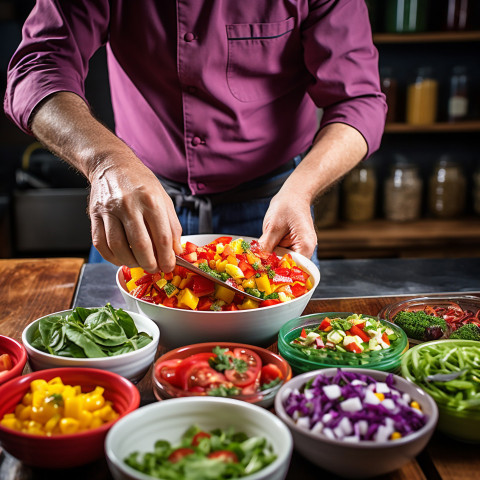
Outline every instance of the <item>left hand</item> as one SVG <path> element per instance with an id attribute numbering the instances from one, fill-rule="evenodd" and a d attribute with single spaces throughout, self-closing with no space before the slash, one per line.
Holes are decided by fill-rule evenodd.
<path id="1" fill-rule="evenodd" d="M 260 244 L 268 251 L 273 251 L 277 245 L 299 253 L 310 259 L 317 244 L 317 238 L 311 213 L 310 202 L 305 199 L 298 198 L 298 196 L 294 199 L 285 192 L 280 191 L 272 200 L 264 218 L 263 227 L 263 233 L 259 240 Z"/>

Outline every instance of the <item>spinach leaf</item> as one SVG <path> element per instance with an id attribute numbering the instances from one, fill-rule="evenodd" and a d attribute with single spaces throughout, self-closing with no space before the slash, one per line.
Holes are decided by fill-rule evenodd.
<path id="1" fill-rule="evenodd" d="M 107 346 L 115 346 L 120 345 L 127 341 L 127 336 L 122 328 L 114 319 L 108 310 L 100 309 L 98 311 L 89 315 L 85 321 L 85 330 L 95 337 L 96 344 Z"/>
<path id="2" fill-rule="evenodd" d="M 84 351 L 81 347 L 76 344 L 69 341 L 62 349 L 55 351 L 55 355 L 63 357 L 76 358 L 87 358 Z"/>
<path id="3" fill-rule="evenodd" d="M 59 315 L 52 316 L 46 317 L 39 321 L 39 331 L 43 346 L 48 353 L 53 354 L 58 348 L 62 348 L 65 342 L 64 319 Z"/>
<path id="4" fill-rule="evenodd" d="M 85 354 L 89 358 L 94 358 L 105 357 L 107 356 L 100 347 L 85 334 L 85 330 L 73 323 L 67 325 L 65 329 L 65 333 L 68 339 L 80 347 L 84 350 Z"/>
<path id="5" fill-rule="evenodd" d="M 123 310 L 119 308 L 120 309 L 115 310 L 109 305 L 108 305 L 112 312 L 113 317 L 116 319 L 119 324 L 123 329 L 127 338 L 131 338 L 138 334 L 138 330 L 133 320 L 130 315 Z"/>

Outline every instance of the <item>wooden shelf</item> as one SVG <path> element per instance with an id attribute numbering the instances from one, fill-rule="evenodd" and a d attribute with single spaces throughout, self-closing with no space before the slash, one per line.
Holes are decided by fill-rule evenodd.
<path id="1" fill-rule="evenodd" d="M 467 31 L 465 32 L 435 32 L 413 33 L 392 34 L 390 33 L 377 33 L 373 35 L 373 39 L 376 44 L 411 43 L 429 43 L 452 42 L 459 42 L 480 41 L 480 31 Z"/>
<path id="2" fill-rule="evenodd" d="M 423 219 L 416 221 L 400 223 L 379 219 L 363 222 L 341 222 L 330 228 L 321 229 L 317 231 L 318 243 L 318 258 L 353 258 L 400 257 L 480 257 L 480 217 L 469 217 L 449 220 Z"/>
<path id="3" fill-rule="evenodd" d="M 387 123 L 385 127 L 385 133 L 439 133 L 462 132 L 480 132 L 480 120 L 474 121 L 448 122 L 437 123 L 429 125 L 411 125 L 404 123 Z"/>

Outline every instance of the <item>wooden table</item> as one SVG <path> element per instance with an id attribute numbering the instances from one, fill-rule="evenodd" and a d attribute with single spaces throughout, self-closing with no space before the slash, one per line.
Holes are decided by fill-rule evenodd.
<path id="1" fill-rule="evenodd" d="M 21 334 L 25 326 L 37 318 L 50 313 L 70 308 L 73 300 L 83 259 L 72 258 L 0 260 L 0 334 L 5 335 L 21 340 Z M 388 475 L 377 477 L 377 480 L 468 480 L 480 478 L 480 456 L 478 446 L 460 443 L 436 433 L 427 447 L 416 460 L 409 463 L 399 470 Z M 0 480 L 7 480 L 57 480 L 85 480 L 108 480 L 112 479 L 104 459 L 83 467 L 70 470 L 43 470 L 29 468 L 5 452 L 0 455 Z M 308 314 L 323 311 L 352 311 L 375 315 L 386 305 L 405 297 L 370 297 L 323 300 L 311 300 L 303 314 Z M 336 477 L 318 468 L 294 452 L 287 480 L 301 479 L 306 480 L 322 478 L 335 479 Z M 155 401 L 150 378 L 150 371 L 138 385 L 142 398 L 142 405 Z M 276 352 L 276 345 L 272 345 L 270 349 Z"/>

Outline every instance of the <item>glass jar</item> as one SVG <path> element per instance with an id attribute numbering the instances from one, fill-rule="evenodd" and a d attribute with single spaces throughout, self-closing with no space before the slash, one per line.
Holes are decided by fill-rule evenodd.
<path id="1" fill-rule="evenodd" d="M 473 179 L 473 206 L 475 214 L 480 215 L 480 168 L 479 168 L 474 172 Z"/>
<path id="2" fill-rule="evenodd" d="M 428 0 L 387 0 L 386 7 L 386 31 L 392 33 L 401 33 L 422 32 L 426 30 L 427 22 L 427 16 Z"/>
<path id="3" fill-rule="evenodd" d="M 390 174 L 384 184 L 384 211 L 386 219 L 394 221 L 411 221 L 420 218 L 422 195 L 422 185 L 423 183 L 416 165 L 408 163 L 399 162 L 391 166 Z"/>
<path id="4" fill-rule="evenodd" d="M 466 179 L 459 164 L 449 159 L 442 159 L 436 164 L 429 181 L 429 191 L 428 200 L 429 210 L 432 215 L 437 218 L 453 218 L 460 215 L 464 212 L 466 197 Z"/>
<path id="5" fill-rule="evenodd" d="M 314 205 L 314 224 L 317 229 L 321 229 L 329 227 L 336 224 L 338 220 L 339 204 L 339 189 L 338 185 L 335 185 L 320 196 L 316 201 Z"/>
<path id="6" fill-rule="evenodd" d="M 406 123 L 413 125 L 426 125 L 435 123 L 437 116 L 438 81 L 434 78 L 431 67 L 422 67 L 417 70 L 414 80 L 408 85 L 407 92 L 407 100 Z"/>
<path id="7" fill-rule="evenodd" d="M 469 98 L 468 93 L 468 79 L 466 67 L 462 66 L 455 66 L 452 71 L 452 75 L 450 79 L 450 91 L 448 103 L 448 120 L 451 122 L 459 121 L 467 119 L 468 115 Z"/>
<path id="8" fill-rule="evenodd" d="M 393 74 L 393 71 L 391 67 L 382 67 L 380 71 L 381 91 L 385 94 L 386 98 L 386 102 L 388 107 L 386 122 L 389 123 L 394 122 L 396 118 L 396 106 L 397 102 L 398 88 L 397 81 Z"/>
<path id="9" fill-rule="evenodd" d="M 375 214 L 377 181 L 376 177 L 376 173 L 372 165 L 363 162 L 350 171 L 345 178 L 343 182 L 343 212 L 345 220 L 354 222 L 370 220 L 374 218 Z"/>

